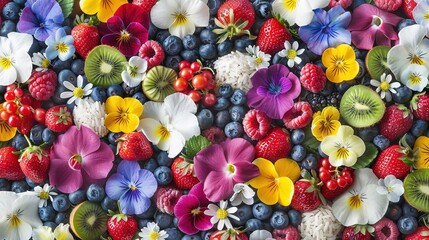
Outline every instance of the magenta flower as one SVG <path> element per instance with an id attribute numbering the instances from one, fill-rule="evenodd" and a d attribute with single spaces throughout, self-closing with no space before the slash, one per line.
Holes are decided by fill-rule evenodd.
<path id="1" fill-rule="evenodd" d="M 371 50 L 374 44 L 378 45 L 393 46 L 399 39 L 394 27 L 403 19 L 394 14 L 384 11 L 370 4 L 362 4 L 353 11 L 351 23 L 348 27 L 348 29 L 351 33 L 352 43 L 359 49 Z"/>
<path id="2" fill-rule="evenodd" d="M 250 78 L 253 86 L 247 93 L 248 105 L 267 114 L 271 119 L 281 119 L 286 112 L 292 108 L 295 98 L 299 96 L 301 89 L 300 81 L 296 75 L 289 71 L 287 67 L 281 64 L 274 64 L 268 68 L 264 68 L 259 70 Z"/>
<path id="3" fill-rule="evenodd" d="M 142 44 L 148 40 L 148 36 L 149 20 L 148 16 L 141 7 L 133 4 L 124 4 L 116 11 L 114 16 L 110 17 L 107 21 L 107 29 L 105 28 L 106 35 L 102 36 L 101 43 L 115 47 L 128 58 L 137 54 Z"/>
<path id="4" fill-rule="evenodd" d="M 214 144 L 200 151 L 194 158 L 194 169 L 197 177 L 204 185 L 204 192 L 209 200 L 212 202 L 218 202 L 221 200 L 229 199 L 234 194 L 233 187 L 236 183 L 243 183 L 259 175 L 259 169 L 253 163 L 255 151 L 253 146 L 247 141 L 241 138 L 236 138 L 234 139 L 228 139 L 219 144 Z"/>
<path id="5" fill-rule="evenodd" d="M 91 129 L 82 125 L 80 129 L 75 126 L 70 127 L 64 134 L 60 135 L 54 143 L 50 155 L 51 159 L 49 173 L 50 184 L 54 186 L 62 192 L 67 193 L 71 193 L 81 188 L 87 188 L 90 184 L 95 183 L 100 185 L 104 184 L 105 180 L 113 165 L 114 154 L 110 147 L 105 143 L 101 142 L 97 134 Z"/>
<path id="6" fill-rule="evenodd" d="M 209 202 L 205 195 L 203 191 L 203 187 L 202 183 L 197 183 L 199 184 L 194 185 L 190 192 L 186 195 L 181 196 L 177 202 L 174 208 L 174 214 L 179 220 L 177 224 L 178 228 L 183 232 L 189 235 L 197 234 L 200 231 L 205 231 L 211 229 L 213 225 L 210 220 L 212 216 L 205 215 L 204 211 L 208 209 L 207 207 Z"/>

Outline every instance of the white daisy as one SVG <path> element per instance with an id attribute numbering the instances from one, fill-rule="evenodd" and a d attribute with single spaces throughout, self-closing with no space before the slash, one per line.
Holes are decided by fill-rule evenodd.
<path id="1" fill-rule="evenodd" d="M 225 225 L 227 229 L 229 229 L 233 228 L 233 227 L 229 219 L 230 218 L 234 219 L 238 221 L 241 220 L 236 216 L 232 214 L 234 213 L 238 210 L 237 207 L 232 207 L 227 209 L 228 201 L 225 201 L 221 200 L 218 207 L 216 204 L 212 204 L 212 203 L 208 205 L 208 210 L 205 210 L 204 213 L 205 214 L 212 217 L 210 220 L 212 224 L 214 224 L 218 223 L 217 226 L 217 230 L 222 230 Z"/>
<path id="2" fill-rule="evenodd" d="M 257 70 L 262 68 L 266 68 L 269 66 L 269 62 L 271 58 L 271 55 L 269 54 L 263 53 L 265 52 L 260 51 L 259 46 L 249 46 L 245 48 L 247 49 L 246 50 L 250 55 L 250 57 L 248 59 L 249 65 L 256 69 Z"/>
<path id="3" fill-rule="evenodd" d="M 383 73 L 380 78 L 380 81 L 373 79 L 370 80 L 370 84 L 375 87 L 376 87 L 376 92 L 381 94 L 380 95 L 383 100 L 385 98 L 387 102 L 390 102 L 392 99 L 391 93 L 395 94 L 396 92 L 396 88 L 400 87 L 400 83 L 399 82 L 395 82 L 391 83 L 392 79 L 392 77 L 390 74 L 386 75 L 386 73 Z"/>
<path id="4" fill-rule="evenodd" d="M 36 69 L 36 71 L 47 71 L 49 66 L 51 62 L 50 59 L 47 58 L 45 53 L 44 53 L 36 52 L 38 53 L 33 53 L 32 62 L 34 65 L 38 66 Z"/>
<path id="5" fill-rule="evenodd" d="M 39 204 L 39 208 L 44 207 L 47 205 L 49 199 L 52 203 L 53 199 L 52 195 L 53 196 L 55 196 L 59 194 L 57 193 L 52 191 L 53 187 L 46 183 L 43 187 L 37 186 L 34 189 L 34 191 L 28 191 L 22 194 L 29 195 L 37 196 L 40 199 Z"/>
<path id="6" fill-rule="evenodd" d="M 157 223 L 152 222 L 148 222 L 146 227 L 142 228 L 140 233 L 138 234 L 141 238 L 141 240 L 163 240 L 167 239 L 169 235 L 163 230 L 160 231 L 159 227 L 157 224 Z"/>
<path id="7" fill-rule="evenodd" d="M 231 203 L 231 205 L 236 206 L 240 205 L 242 202 L 246 204 L 247 205 L 251 205 L 254 203 L 254 199 L 253 198 L 255 194 L 255 191 L 246 184 L 240 183 L 238 183 L 233 186 L 234 193 L 230 199 Z"/>
<path id="8" fill-rule="evenodd" d="M 284 45 L 284 49 L 279 52 L 278 54 L 280 57 L 284 57 L 288 59 L 287 64 L 289 68 L 290 68 L 294 67 L 294 63 L 299 64 L 303 61 L 302 60 L 299 56 L 300 55 L 304 52 L 304 49 L 298 49 L 299 45 L 297 41 L 294 41 L 292 45 L 291 44 L 289 41 L 285 41 Z"/>
<path id="9" fill-rule="evenodd" d="M 91 94 L 93 85 L 92 83 L 89 83 L 84 86 L 83 85 L 83 78 L 80 74 L 77 78 L 77 86 L 75 86 L 71 83 L 68 81 L 64 81 L 63 83 L 64 87 L 71 91 L 65 91 L 60 94 L 61 98 L 65 99 L 69 98 L 69 99 L 66 104 L 72 104 L 75 100 L 77 105 L 84 97 L 85 97 Z"/>

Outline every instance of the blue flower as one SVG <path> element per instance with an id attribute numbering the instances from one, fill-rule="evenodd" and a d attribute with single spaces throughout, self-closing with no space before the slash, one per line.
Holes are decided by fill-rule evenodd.
<path id="1" fill-rule="evenodd" d="M 122 160 L 119 164 L 117 172 L 110 177 L 106 183 L 106 193 L 112 200 L 119 200 L 121 211 L 125 214 L 142 214 L 150 207 L 150 199 L 156 191 L 158 186 L 155 177 L 150 171 L 140 168 L 139 164 L 135 161 Z"/>
<path id="2" fill-rule="evenodd" d="M 19 21 L 17 27 L 19 32 L 31 34 L 39 41 L 45 41 L 49 36 L 54 34 L 57 29 L 61 28 L 64 18 L 61 8 L 57 1 L 53 0 L 29 0 L 26 4 L 23 10 Z"/>
<path id="3" fill-rule="evenodd" d="M 55 33 L 56 34 L 52 35 L 48 38 L 47 38 L 45 42 L 47 46 L 46 53 L 46 57 L 51 60 L 57 57 L 57 55 L 60 60 L 65 61 L 72 57 L 73 56 L 75 52 L 74 41 L 73 37 L 70 35 L 66 35 L 65 31 L 63 28 L 59 28 Z"/>
<path id="4" fill-rule="evenodd" d="M 307 45 L 310 50 L 318 55 L 322 55 L 324 50 L 330 47 L 335 47 L 344 43 L 351 44 L 351 36 L 350 32 L 346 29 L 349 24 L 351 20 L 351 16 L 350 12 L 346 12 L 339 4 L 331 9 L 327 12 L 321 9 L 314 9 L 315 14 L 310 24 L 306 26 L 300 28 L 298 32 L 300 37 Z"/>

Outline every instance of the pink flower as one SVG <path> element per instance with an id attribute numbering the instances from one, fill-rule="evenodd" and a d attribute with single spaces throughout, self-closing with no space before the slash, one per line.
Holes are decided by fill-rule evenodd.
<path id="1" fill-rule="evenodd" d="M 80 129 L 75 126 L 70 127 L 64 134 L 60 135 L 54 143 L 50 155 L 51 159 L 49 173 L 50 184 L 54 186 L 62 192 L 66 193 L 70 193 L 75 191 L 82 187 L 86 189 L 91 183 L 103 184 L 113 165 L 114 155 L 112 151 L 108 145 L 100 140 L 97 134 L 89 128 L 82 125 Z"/>
<path id="2" fill-rule="evenodd" d="M 370 4 L 362 4 L 353 11 L 351 22 L 347 29 L 351 32 L 352 42 L 357 48 L 362 49 L 369 50 L 375 45 L 373 44 L 379 45 L 392 46 L 395 42 L 399 40 L 398 36 L 394 28 L 402 19 L 395 14 L 384 11 Z"/>
<path id="3" fill-rule="evenodd" d="M 259 175 L 259 170 L 256 165 L 252 164 L 255 152 L 254 147 L 247 141 L 241 138 L 236 138 L 234 139 L 228 139 L 219 144 L 214 144 L 200 151 L 194 158 L 194 169 L 197 177 L 204 185 L 204 192 L 209 200 L 212 202 L 228 199 L 234 194 L 233 187 L 236 183 L 244 183 Z"/>
<path id="4" fill-rule="evenodd" d="M 198 183 L 191 189 L 188 195 L 184 195 L 180 197 L 176 204 L 174 208 L 174 214 L 179 220 L 177 225 L 181 231 L 189 235 L 197 234 L 199 231 L 203 231 L 211 229 L 213 225 L 210 221 L 211 217 L 204 214 L 204 211 L 208 209 L 207 207 L 209 202 L 205 195 L 203 191 L 203 187 L 202 183 Z"/>

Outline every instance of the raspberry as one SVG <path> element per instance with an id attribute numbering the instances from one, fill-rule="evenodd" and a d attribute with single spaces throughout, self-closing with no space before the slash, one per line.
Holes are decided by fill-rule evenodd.
<path id="1" fill-rule="evenodd" d="M 339 5 L 344 9 L 348 8 L 352 3 L 352 0 L 330 0 L 329 5 L 327 5 L 331 8 L 337 6 L 335 5 Z"/>
<path id="2" fill-rule="evenodd" d="M 43 101 L 47 100 L 54 95 L 56 89 L 57 83 L 57 75 L 53 70 L 49 69 L 46 71 L 33 71 L 29 79 L 29 91 L 32 97 L 36 99 L 36 100 Z"/>
<path id="3" fill-rule="evenodd" d="M 301 82 L 303 87 L 307 90 L 314 93 L 320 92 L 325 86 L 326 82 L 326 76 L 323 70 L 319 66 L 315 64 L 308 63 L 301 69 L 300 76 L 301 74 L 300 80 Z"/>
<path id="4" fill-rule="evenodd" d="M 308 102 L 304 101 L 300 101 L 295 103 L 294 104 L 294 105 L 289 111 L 285 113 L 282 120 L 283 120 L 285 126 L 290 129 L 297 129 L 306 127 L 311 121 L 312 120 L 313 112 L 311 105 Z"/>
<path id="5" fill-rule="evenodd" d="M 212 144 L 219 143 L 225 140 L 225 135 L 223 130 L 217 127 L 210 127 L 202 132 L 202 136 L 206 137 Z"/>
<path id="6" fill-rule="evenodd" d="M 277 240 L 285 240 L 283 239 L 292 240 L 300 240 L 301 238 L 297 228 L 293 226 L 289 225 L 289 226 L 283 229 L 275 229 L 273 232 L 273 238 L 275 238 Z"/>
<path id="7" fill-rule="evenodd" d="M 375 239 L 383 240 L 394 239 L 398 239 L 399 235 L 399 231 L 396 224 L 391 220 L 387 218 L 383 218 L 373 225 L 375 229 L 374 233 L 375 237 Z"/>
<path id="8" fill-rule="evenodd" d="M 139 51 L 139 56 L 144 59 L 148 62 L 148 69 L 149 69 L 160 64 L 161 64 L 164 59 L 165 56 L 164 51 L 162 47 L 158 42 L 151 40 L 149 40 L 142 45 Z"/>
<path id="9" fill-rule="evenodd" d="M 400 8 L 402 4 L 402 0 L 374 0 L 376 6 L 381 9 L 387 11 L 395 11 Z"/>
<path id="10" fill-rule="evenodd" d="M 165 188 L 158 188 L 158 189 L 155 194 L 156 203 L 157 207 L 161 212 L 173 215 L 174 211 L 174 207 L 176 204 L 178 200 L 182 195 L 182 194 L 179 190 L 172 188 L 167 188 L 169 187 Z"/>
<path id="11" fill-rule="evenodd" d="M 245 116 L 243 120 L 243 127 L 246 134 L 253 140 L 257 140 L 261 139 L 267 134 L 271 127 L 271 119 L 264 113 L 258 110 L 254 109 L 251 109 L 253 110 L 248 111 Z"/>
<path id="12" fill-rule="evenodd" d="M 133 2 L 132 3 L 136 5 L 141 7 L 145 12 L 149 14 L 153 6 L 156 4 L 157 0 L 133 0 Z"/>

